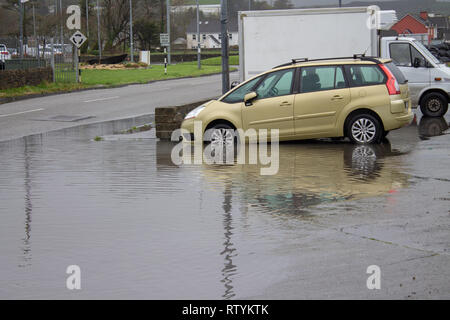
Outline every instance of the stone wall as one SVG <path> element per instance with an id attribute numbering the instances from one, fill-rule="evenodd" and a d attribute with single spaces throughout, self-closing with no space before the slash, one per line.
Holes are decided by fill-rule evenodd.
<path id="1" fill-rule="evenodd" d="M 180 106 L 168 107 L 160 107 L 155 109 L 155 117 L 156 137 L 162 140 L 170 140 L 172 132 L 180 127 L 183 120 L 187 113 L 204 103 L 211 99 L 194 103 Z"/>
<path id="2" fill-rule="evenodd" d="M 0 90 L 5 90 L 5 89 L 21 87 L 27 85 L 33 86 L 38 85 L 44 81 L 49 82 L 53 82 L 53 73 L 51 67 L 47 67 L 43 68 L 37 68 L 21 70 L 0 70 Z"/>

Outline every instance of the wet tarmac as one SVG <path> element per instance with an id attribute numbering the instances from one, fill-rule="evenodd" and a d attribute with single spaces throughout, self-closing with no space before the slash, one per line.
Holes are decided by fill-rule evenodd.
<path id="1" fill-rule="evenodd" d="M 280 144 L 280 169 L 275 176 L 261 176 L 258 165 L 174 165 L 169 155 L 174 144 L 155 140 L 153 130 L 131 135 L 113 134 L 154 121 L 152 116 L 81 126 L 0 143 L 0 298 L 74 298 L 223 299 L 254 298 L 450 298 L 450 201 L 450 143 L 449 118 L 423 118 L 419 112 L 411 126 L 389 133 L 388 140 L 379 145 L 354 145 L 346 141 L 318 140 Z M 365 269 L 372 264 L 380 265 L 384 279 L 381 290 L 367 290 Z M 66 269 L 70 264 L 81 267 L 81 290 L 68 290 Z M 96 136 L 103 136 L 103 141 L 93 141 Z"/>

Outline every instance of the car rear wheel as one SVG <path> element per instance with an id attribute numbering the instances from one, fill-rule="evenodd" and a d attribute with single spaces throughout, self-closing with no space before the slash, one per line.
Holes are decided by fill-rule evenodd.
<path id="1" fill-rule="evenodd" d="M 447 112 L 448 106 L 448 99 L 442 94 L 437 92 L 433 92 L 424 96 L 421 102 L 421 110 L 424 115 L 431 117 L 438 117 L 442 116 Z"/>
<path id="2" fill-rule="evenodd" d="M 349 121 L 346 129 L 348 137 L 355 143 L 361 144 L 376 143 L 380 142 L 383 132 L 384 131 L 379 121 L 373 116 L 369 114 L 358 114 Z"/>

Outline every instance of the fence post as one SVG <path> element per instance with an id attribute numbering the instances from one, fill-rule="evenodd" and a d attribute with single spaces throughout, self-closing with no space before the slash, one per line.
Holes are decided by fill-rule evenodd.
<path id="1" fill-rule="evenodd" d="M 75 66 L 76 78 L 76 82 L 79 83 L 79 58 L 78 49 L 75 45 L 73 46 L 75 50 Z"/>

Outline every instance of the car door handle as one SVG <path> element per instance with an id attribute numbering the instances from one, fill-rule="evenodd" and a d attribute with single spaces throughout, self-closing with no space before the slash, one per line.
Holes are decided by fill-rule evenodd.
<path id="1" fill-rule="evenodd" d="M 344 97 L 340 95 L 336 95 L 332 97 L 331 100 L 342 100 L 343 98 Z"/>
<path id="2" fill-rule="evenodd" d="M 285 102 L 280 103 L 280 106 L 288 106 L 293 105 L 289 102 L 287 101 L 283 101 Z"/>

